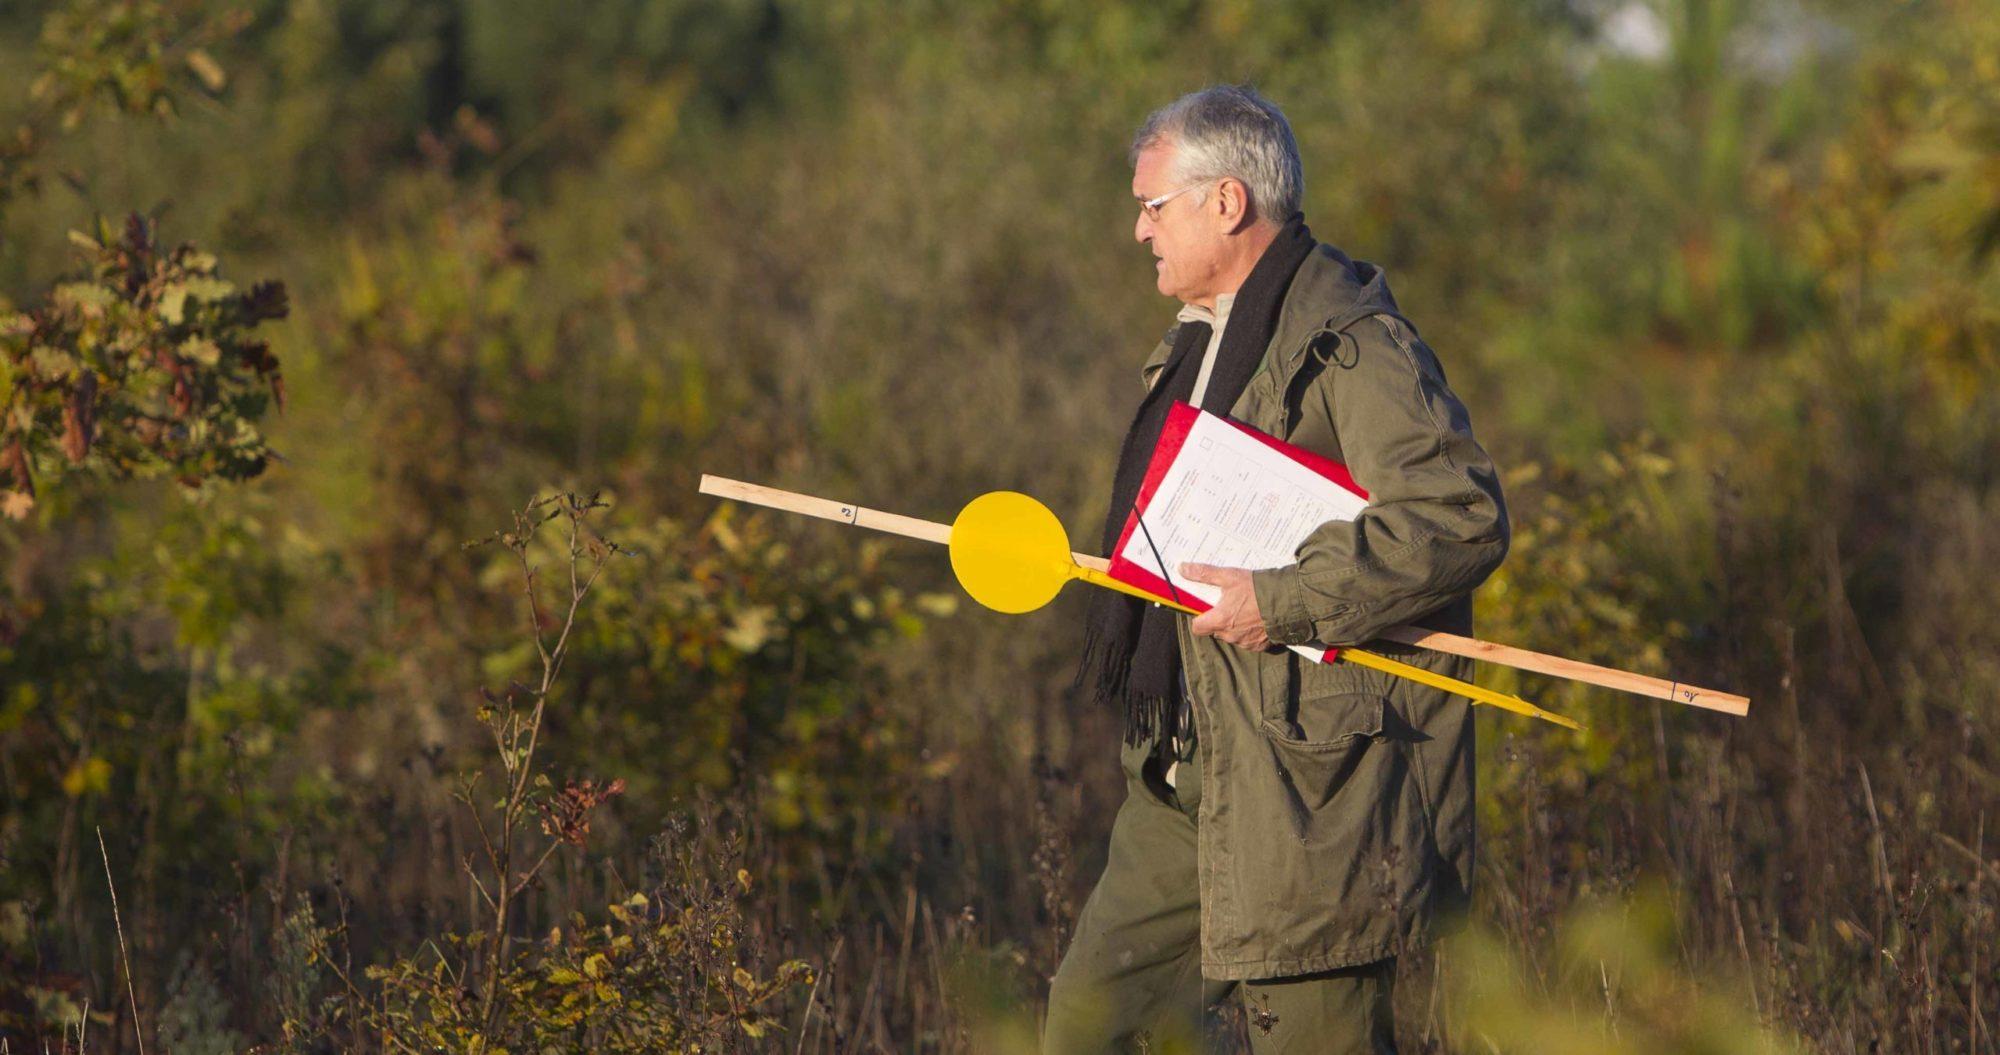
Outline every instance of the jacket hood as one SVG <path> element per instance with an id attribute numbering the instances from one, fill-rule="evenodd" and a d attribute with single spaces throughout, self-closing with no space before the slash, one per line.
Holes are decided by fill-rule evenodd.
<path id="1" fill-rule="evenodd" d="M 1372 263 L 1353 259 L 1336 247 L 1320 242 L 1301 266 L 1287 295 L 1285 314 L 1302 313 L 1300 321 L 1331 330 L 1340 330 L 1363 318 L 1378 314 L 1402 316 L 1388 282 L 1385 270 Z"/>

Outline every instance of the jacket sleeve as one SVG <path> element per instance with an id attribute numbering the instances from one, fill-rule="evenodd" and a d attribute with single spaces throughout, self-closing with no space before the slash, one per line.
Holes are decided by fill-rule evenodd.
<path id="1" fill-rule="evenodd" d="M 1253 589 L 1271 641 L 1281 644 L 1317 644 L 1333 647 L 1359 644 L 1469 593 L 1499 565 L 1509 547 L 1510 533 L 1501 488 L 1491 460 L 1473 436 L 1466 409 L 1446 384 L 1442 369 L 1428 347 L 1398 320 L 1378 315 L 1350 326 L 1341 356 L 1320 372 L 1304 395 L 1313 409 L 1328 408 L 1348 470 L 1371 497 L 1368 506 L 1354 521 L 1321 524 L 1297 549 L 1295 565 L 1253 572 Z"/>

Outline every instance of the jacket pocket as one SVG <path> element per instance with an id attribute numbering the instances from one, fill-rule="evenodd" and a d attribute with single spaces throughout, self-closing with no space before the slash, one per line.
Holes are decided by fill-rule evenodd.
<path id="1" fill-rule="evenodd" d="M 1269 731 L 1290 740 L 1313 742 L 1330 741 L 1357 730 L 1372 719 L 1380 730 L 1380 699 L 1389 694 L 1384 674 L 1351 662 L 1314 663 L 1288 650 L 1279 655 L 1259 657 L 1264 661 L 1260 683 L 1260 715 Z M 1376 706 L 1357 698 L 1374 697 Z"/>
<path id="2" fill-rule="evenodd" d="M 1387 703 L 1383 695 L 1354 686 L 1310 695 L 1301 693 L 1295 709 L 1281 716 L 1267 716 L 1264 721 L 1266 732 L 1297 747 L 1310 750 L 1331 750 L 1381 736 L 1385 727 Z"/>
<path id="3" fill-rule="evenodd" d="M 1263 725 L 1281 780 L 1289 787 L 1294 823 L 1304 829 L 1312 814 L 1325 808 L 1339 793 L 1357 783 L 1374 784 L 1376 780 L 1355 778 L 1379 773 L 1383 759 L 1373 757 L 1372 750 L 1384 737 L 1388 704 L 1383 696 L 1363 692 L 1349 692 L 1299 701 L 1297 713 L 1286 719 L 1265 718 Z M 1359 795 L 1367 796 L 1376 789 L 1359 789 Z"/>
<path id="4" fill-rule="evenodd" d="M 1372 692 L 1348 692 L 1300 701 L 1298 721 L 1264 720 L 1262 732 L 1285 799 L 1293 833 L 1300 841 L 1344 854 L 1368 854 L 1394 845 L 1399 853 L 1419 852 L 1428 843 L 1429 809 L 1412 763 L 1411 731 L 1385 695 Z"/>

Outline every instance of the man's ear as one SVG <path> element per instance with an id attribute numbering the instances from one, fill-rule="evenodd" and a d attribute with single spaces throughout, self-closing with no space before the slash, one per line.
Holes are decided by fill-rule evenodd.
<path id="1" fill-rule="evenodd" d="M 1246 185 L 1231 176 L 1219 181 L 1216 192 L 1217 215 L 1225 234 L 1235 234 L 1251 224 L 1254 219 Z"/>

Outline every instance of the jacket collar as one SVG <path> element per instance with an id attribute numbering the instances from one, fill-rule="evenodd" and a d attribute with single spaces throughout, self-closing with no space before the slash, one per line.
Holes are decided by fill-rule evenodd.
<path id="1" fill-rule="evenodd" d="M 1278 323 L 1267 356 L 1267 365 L 1280 364 L 1288 372 L 1304 354 L 1311 334 L 1328 331 L 1335 332 L 1375 313 L 1402 316 L 1388 285 L 1385 271 L 1371 262 L 1354 260 L 1329 243 L 1318 243 L 1299 267 L 1280 307 Z M 1170 330 L 1141 368 L 1141 377 L 1149 380 L 1171 354 L 1174 330 Z M 1176 329 L 1185 321 L 1177 318 Z"/>
<path id="2" fill-rule="evenodd" d="M 1377 314 L 1401 315 L 1382 268 L 1366 261 L 1356 261 L 1331 244 L 1319 243 L 1301 265 L 1281 307 L 1272 347 L 1289 362 L 1303 355 L 1309 335 L 1321 331 L 1337 332 L 1363 318 Z"/>

